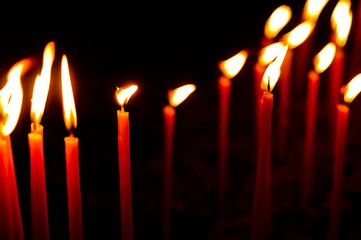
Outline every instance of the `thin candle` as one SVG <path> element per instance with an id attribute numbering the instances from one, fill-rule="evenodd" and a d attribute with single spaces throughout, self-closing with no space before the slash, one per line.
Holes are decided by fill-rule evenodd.
<path id="1" fill-rule="evenodd" d="M 66 168 L 67 189 L 68 197 L 68 211 L 69 233 L 69 240 L 79 240 L 83 239 L 82 220 L 82 206 L 79 170 L 79 155 L 78 144 L 79 140 L 73 133 L 77 126 L 77 118 L 74 98 L 71 81 L 67 56 L 64 54 L 61 60 L 61 79 L 62 87 L 63 109 L 64 120 L 66 128 L 69 132 L 69 136 L 64 138 L 65 146 Z"/>
<path id="2" fill-rule="evenodd" d="M 164 126 L 164 175 L 163 210 L 163 239 L 167 240 L 171 239 L 171 218 L 172 200 L 173 166 L 173 153 L 174 131 L 175 115 L 176 113 L 175 108 L 185 100 L 191 93 L 195 91 L 196 87 L 192 84 L 187 84 L 172 90 L 168 90 L 168 96 L 169 104 L 163 108 Z"/>
<path id="3" fill-rule="evenodd" d="M 137 91 L 138 87 L 137 85 L 132 85 L 125 88 L 118 88 L 115 92 L 116 99 L 122 109 L 117 110 L 118 136 L 118 147 L 120 186 L 120 209 L 121 231 L 121 239 L 126 239 L 133 240 L 133 225 L 132 202 L 131 173 L 130 154 L 129 126 L 129 114 L 124 108 L 125 104 L 129 101 L 130 97 Z"/>
<path id="4" fill-rule="evenodd" d="M 228 149 L 228 136 L 229 114 L 229 104 L 232 81 L 231 80 L 239 73 L 243 66 L 248 56 L 248 52 L 245 50 L 243 50 L 238 53 L 230 58 L 219 63 L 219 67 L 223 74 L 218 78 L 219 100 L 219 149 L 218 153 L 219 185 L 219 202 L 223 203 L 224 199 L 225 191 L 227 183 L 226 182 L 227 171 Z"/>

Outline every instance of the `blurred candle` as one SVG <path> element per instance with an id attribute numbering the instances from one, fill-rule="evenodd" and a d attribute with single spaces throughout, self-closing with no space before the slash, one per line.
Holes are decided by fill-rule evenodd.
<path id="1" fill-rule="evenodd" d="M 168 93 L 169 105 L 163 106 L 164 130 L 164 181 L 163 212 L 163 239 L 167 240 L 171 239 L 171 213 L 172 199 L 173 167 L 174 129 L 175 115 L 176 113 L 174 108 L 183 102 L 191 93 L 195 91 L 196 87 L 192 84 L 187 84 L 172 90 L 169 90 Z"/>
<path id="2" fill-rule="evenodd" d="M 125 105 L 133 94 L 137 91 L 138 87 L 137 85 L 132 85 L 126 88 L 118 88 L 115 92 L 115 97 L 121 108 L 120 110 L 117 110 L 118 139 L 118 152 L 119 162 L 120 196 L 120 201 L 121 239 L 126 239 L 133 240 L 133 225 L 132 202 L 131 172 L 130 157 L 130 152 L 129 129 L 129 113 L 124 110 Z"/>
<path id="3" fill-rule="evenodd" d="M 228 136 L 229 114 L 229 104 L 232 81 L 231 83 L 231 79 L 237 75 L 243 66 L 248 56 L 248 52 L 245 50 L 243 50 L 238 53 L 232 57 L 226 60 L 219 63 L 219 67 L 222 73 L 218 80 L 219 98 L 219 152 L 218 150 L 219 158 L 218 162 L 219 176 L 219 202 L 223 203 L 225 193 L 226 185 L 227 172 L 228 148 Z"/>
<path id="4" fill-rule="evenodd" d="M 343 95 L 343 103 L 338 103 L 336 106 L 336 118 L 334 144 L 334 154 L 333 177 L 331 198 L 330 205 L 330 212 L 329 235 L 330 239 L 339 239 L 339 226 L 341 217 L 342 205 L 342 194 L 343 178 L 344 164 L 346 153 L 347 136 L 348 124 L 349 112 L 349 108 L 346 104 L 350 103 L 354 100 L 361 90 L 361 73 L 353 78 L 349 83 L 341 88 L 341 92 Z"/>
<path id="5" fill-rule="evenodd" d="M 38 75 L 35 81 L 32 99 L 31 112 L 31 131 L 28 135 L 28 139 L 30 154 L 30 164 L 31 204 L 31 229 L 32 239 L 49 239 L 48 207 L 47 204 L 46 178 L 44 162 L 43 137 L 43 127 L 40 123 L 43 114 L 50 85 L 51 70 L 55 55 L 55 42 L 49 42 L 44 49 L 43 58 L 43 67 L 40 75 Z"/>
<path id="6" fill-rule="evenodd" d="M 65 145 L 66 165 L 67 188 L 68 194 L 68 210 L 69 232 L 69 240 L 79 240 L 83 239 L 82 220 L 82 205 L 80 185 L 79 166 L 79 156 L 78 145 L 79 139 L 73 135 L 73 130 L 76 129 L 77 123 L 77 119 L 74 99 L 67 57 L 63 54 L 61 61 L 61 78 L 62 86 L 63 108 L 64 120 L 66 127 L 70 134 L 69 136 L 64 138 Z"/>
<path id="7" fill-rule="evenodd" d="M 313 159 L 315 139 L 315 132 L 317 120 L 318 96 L 319 89 L 320 75 L 323 72 L 328 68 L 332 61 L 334 56 L 336 47 L 334 43 L 331 42 L 326 45 L 315 57 L 313 61 L 314 65 L 314 70 L 310 70 L 308 74 L 308 83 L 306 99 L 305 129 L 304 145 L 303 158 L 303 172 L 302 195 L 302 206 L 308 209 L 311 190 L 312 183 L 313 169 Z"/>

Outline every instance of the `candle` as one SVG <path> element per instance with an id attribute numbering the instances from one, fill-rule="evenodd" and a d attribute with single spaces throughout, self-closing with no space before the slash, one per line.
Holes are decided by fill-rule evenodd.
<path id="1" fill-rule="evenodd" d="M 287 44 L 282 50 L 277 57 L 266 69 L 261 82 L 261 89 L 264 90 L 262 97 L 260 131 L 258 142 L 257 162 L 256 179 L 254 196 L 253 209 L 252 222 L 251 239 L 264 239 L 268 237 L 269 231 L 269 223 L 271 212 L 271 133 L 271 128 L 273 101 L 273 96 L 272 91 L 280 75 L 281 69 L 280 69 L 288 48 Z"/>
<path id="2" fill-rule="evenodd" d="M 124 106 L 130 98 L 138 88 L 135 84 L 131 86 L 123 89 L 118 88 L 115 93 L 116 98 L 121 107 L 121 109 L 117 111 L 118 135 L 118 149 L 119 165 L 120 187 L 120 201 L 121 239 L 126 239 L 133 240 L 133 226 L 132 203 L 131 173 L 130 158 L 130 153 L 129 130 L 129 113 L 124 110 Z"/>
<path id="3" fill-rule="evenodd" d="M 41 74 L 37 76 L 34 86 L 31 109 L 31 117 L 32 121 L 31 126 L 31 131 L 28 135 L 28 139 L 30 154 L 30 166 L 31 204 L 31 229 L 32 239 L 49 239 L 48 207 L 47 204 L 46 178 L 44 162 L 43 137 L 43 127 L 40 123 L 44 110 L 50 84 L 51 70 L 55 55 L 55 42 L 49 42 L 44 49 L 43 58 L 43 65 Z"/>
<path id="4" fill-rule="evenodd" d="M 228 149 L 228 135 L 229 113 L 229 103 L 231 87 L 232 84 L 231 79 L 239 73 L 245 62 L 248 56 L 248 51 L 243 50 L 238 53 L 232 57 L 226 60 L 219 63 L 219 67 L 223 74 L 218 78 L 219 100 L 219 145 L 218 158 L 219 180 L 219 202 L 222 204 L 224 200 L 225 191 L 227 183 L 226 182 L 227 171 Z"/>
<path id="5" fill-rule="evenodd" d="M 79 164 L 79 154 L 78 145 L 79 139 L 73 135 L 72 130 L 76 129 L 77 123 L 77 119 L 74 99 L 69 70 L 68 61 L 66 55 L 63 55 L 61 61 L 61 77 L 62 87 L 63 107 L 64 119 L 66 127 L 70 133 L 70 135 L 64 138 L 65 146 L 66 168 L 67 189 L 68 197 L 68 212 L 69 234 L 69 239 L 74 240 L 79 240 L 83 239 L 82 222 L 82 213 L 81 192 L 80 187 Z"/>
<path id="6" fill-rule="evenodd" d="M 163 200 L 163 239 L 167 240 L 171 239 L 171 220 L 172 198 L 173 169 L 173 152 L 174 134 L 175 108 L 185 100 L 191 93 L 195 91 L 196 87 L 192 84 L 187 84 L 172 90 L 168 90 L 169 105 L 167 105 L 163 108 L 164 128 L 164 177 L 163 181 L 164 185 Z"/>
<path id="7" fill-rule="evenodd" d="M 315 140 L 315 130 L 317 118 L 318 98 L 320 75 L 323 72 L 329 67 L 334 57 L 336 48 L 335 44 L 331 42 L 326 45 L 315 57 L 313 61 L 314 65 L 314 70 L 309 71 L 308 76 L 308 82 L 306 100 L 305 128 L 303 160 L 303 172 L 302 195 L 302 206 L 308 209 L 311 190 L 313 173 L 313 156 Z"/>
<path id="8" fill-rule="evenodd" d="M 361 73 L 353 78 L 347 85 L 342 87 L 341 91 L 343 94 L 343 103 L 338 103 L 336 106 L 336 115 L 334 145 L 334 154 L 333 173 L 332 190 L 330 204 L 330 214 L 329 233 L 330 239 L 339 239 L 339 226 L 341 217 L 342 205 L 342 192 L 343 178 L 344 164 L 346 152 L 347 136 L 348 123 L 349 111 L 349 107 L 345 104 L 351 103 L 361 90 Z"/>

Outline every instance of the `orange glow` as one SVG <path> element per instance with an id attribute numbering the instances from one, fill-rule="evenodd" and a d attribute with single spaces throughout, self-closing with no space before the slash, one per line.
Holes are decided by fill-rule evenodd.
<path id="1" fill-rule="evenodd" d="M 175 89 L 171 90 L 168 92 L 169 102 L 172 107 L 176 107 L 177 106 L 185 100 L 191 93 L 195 91 L 196 87 L 194 84 L 189 84 L 182 86 Z"/>
<path id="2" fill-rule="evenodd" d="M 307 0 L 304 6 L 302 16 L 303 19 L 306 20 L 316 21 L 318 18 L 321 12 L 324 8 L 325 6 L 328 2 L 328 0 Z"/>
<path id="3" fill-rule="evenodd" d="M 73 92 L 71 82 L 69 70 L 68 61 L 66 55 L 62 55 L 61 68 L 61 75 L 62 89 L 63 105 L 63 109 L 64 119 L 66 127 L 70 132 L 72 128 L 76 128 L 77 124 L 77 118 L 75 105 Z"/>
<path id="4" fill-rule="evenodd" d="M 354 77 L 347 85 L 342 87 L 341 90 L 341 91 L 344 95 L 343 100 L 344 98 L 344 102 L 349 103 L 351 103 L 354 99 L 360 93 L 361 89 L 361 73 L 360 73 Z"/>
<path id="5" fill-rule="evenodd" d="M 137 85 L 131 85 L 131 86 L 124 88 L 117 88 L 116 92 L 115 90 L 115 95 L 117 100 L 121 107 L 121 110 L 124 111 L 124 105 L 127 104 L 127 103 L 132 95 L 137 91 L 138 87 Z"/>
<path id="6" fill-rule="evenodd" d="M 5 86 L 0 90 L 0 121 L 1 126 L 0 130 L 2 135 L 5 136 L 9 135 L 14 129 L 18 121 L 19 115 L 20 115 L 23 98 L 23 92 L 21 82 L 21 77 L 24 71 L 30 67 L 31 63 L 29 59 L 24 59 L 15 64 L 10 70 L 7 75 L 7 82 Z"/>
<path id="7" fill-rule="evenodd" d="M 264 73 L 261 83 L 261 88 L 265 91 L 272 91 L 280 76 L 281 72 L 281 67 L 287 52 L 288 48 L 286 44 L 281 50 L 277 57 L 273 62 L 269 64 Z"/>
<path id="8" fill-rule="evenodd" d="M 264 31 L 265 36 L 269 39 L 273 39 L 289 21 L 291 19 L 292 13 L 291 8 L 286 5 L 282 5 L 275 9 L 266 22 L 265 26 Z"/>
<path id="9" fill-rule="evenodd" d="M 342 47 L 346 44 L 349 34 L 351 27 L 353 15 L 352 16 L 351 6 L 351 2 L 348 0 L 339 0 L 334 9 L 331 16 L 331 26 L 334 31 L 335 35 L 335 40 L 336 44 L 338 47 Z"/>
<path id="10" fill-rule="evenodd" d="M 226 77 L 231 78 L 232 78 L 239 73 L 239 72 L 242 68 L 248 56 L 248 52 L 245 50 L 243 50 L 241 51 L 232 57 L 226 60 L 219 63 L 219 67 L 222 72 Z"/>
<path id="11" fill-rule="evenodd" d="M 316 55 L 313 61 L 315 69 L 316 72 L 321 73 L 323 72 L 329 67 L 333 60 L 335 55 L 336 49 L 336 45 L 332 42 L 330 42 Z"/>
<path id="12" fill-rule="evenodd" d="M 314 28 L 315 23 L 314 23 L 311 21 L 305 21 L 301 23 L 292 30 L 286 34 L 285 34 L 283 38 L 289 46 L 291 49 L 295 48 L 304 42 L 309 36 Z"/>
<path id="13" fill-rule="evenodd" d="M 31 108 L 31 119 L 35 124 L 40 123 L 44 110 L 49 89 L 51 76 L 51 70 L 55 55 L 55 42 L 51 42 L 46 45 L 44 50 L 43 57 L 43 64 L 41 74 L 37 76 L 34 85 Z"/>
<path id="14" fill-rule="evenodd" d="M 261 49 L 260 54 L 258 60 L 258 62 L 264 66 L 269 64 L 276 58 L 278 54 L 285 45 L 284 44 L 280 42 L 276 42 L 269 45 L 268 46 Z"/>

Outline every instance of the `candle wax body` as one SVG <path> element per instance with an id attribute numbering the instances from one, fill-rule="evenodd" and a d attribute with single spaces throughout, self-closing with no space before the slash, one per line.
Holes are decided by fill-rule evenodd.
<path id="1" fill-rule="evenodd" d="M 120 186 L 120 200 L 121 222 L 121 231 L 122 239 L 126 239 L 133 240 L 133 227 L 132 204 L 132 198 L 131 177 L 130 154 L 129 131 L 129 116 L 128 112 L 117 110 L 118 130 L 118 144 L 119 164 Z"/>
<path id="2" fill-rule="evenodd" d="M 266 67 L 261 64 L 257 61 L 254 66 L 254 92 L 255 100 L 254 98 L 255 112 L 255 119 L 256 124 L 255 129 L 256 141 L 258 141 L 258 138 L 260 130 L 260 121 L 261 117 L 260 116 L 261 112 L 260 111 L 262 103 L 262 98 L 261 83 L 263 75 L 265 71 Z"/>
<path id="3" fill-rule="evenodd" d="M 334 129 L 334 127 L 336 116 L 336 109 L 335 107 L 339 101 L 340 95 L 340 89 L 344 81 L 344 50 L 341 48 L 337 48 L 335 54 L 334 58 L 330 66 L 329 73 L 330 78 L 329 93 L 329 108 L 331 124 L 331 129 Z"/>

